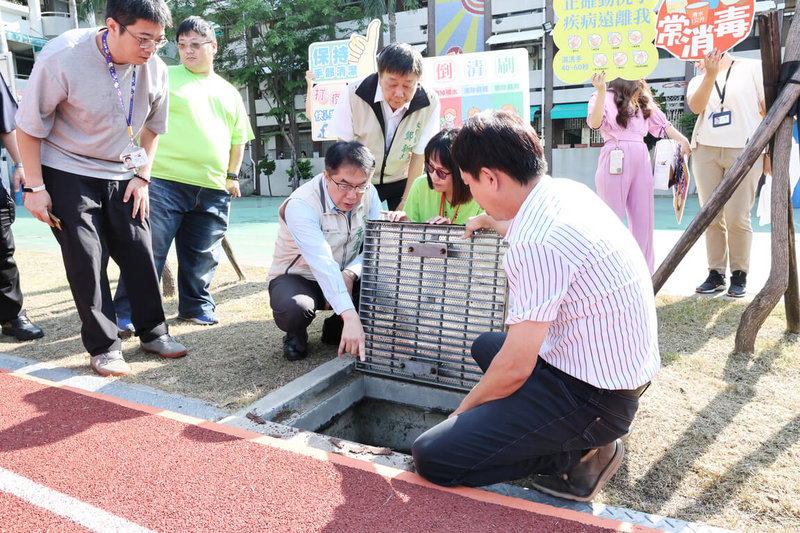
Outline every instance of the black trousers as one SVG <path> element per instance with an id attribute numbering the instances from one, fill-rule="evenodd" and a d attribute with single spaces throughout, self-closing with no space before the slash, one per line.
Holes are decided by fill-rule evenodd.
<path id="1" fill-rule="evenodd" d="M 612 442 L 627 432 L 638 408 L 639 398 L 597 388 L 562 372 L 539 358 L 532 374 L 521 388 L 507 397 L 485 403 L 457 416 L 449 418 L 421 435 L 413 444 L 412 453 L 417 472 L 430 481 L 445 486 L 457 485 L 480 486 L 521 478 L 534 474 L 558 474 L 566 472 L 577 463 L 586 451 Z M 472 355 L 484 373 L 507 337 L 505 333 L 483 333 L 472 345 Z"/>
<path id="2" fill-rule="evenodd" d="M 407 180 L 403 180 L 392 183 L 379 185 L 374 185 L 381 201 L 387 200 L 388 210 L 392 211 L 395 210 L 402 200 L 402 196 L 405 190 Z"/>
<path id="3" fill-rule="evenodd" d="M 11 227 L 15 217 L 15 208 L 13 196 L 0 184 L 0 322 L 5 322 L 17 317 L 21 311 L 23 302 L 17 265 L 13 257 L 15 250 L 15 244 Z"/>
<path id="4" fill-rule="evenodd" d="M 273 317 L 278 328 L 283 331 L 287 332 L 304 331 L 315 318 L 317 310 L 324 310 L 327 302 L 318 283 L 298 275 L 288 274 L 279 276 L 270 281 L 269 286 L 270 303 L 273 313 Z M 358 310 L 359 298 L 360 280 L 356 280 L 353 289 L 353 299 L 354 305 Z M 337 314 L 326 320 L 342 320 Z"/>
<path id="5" fill-rule="evenodd" d="M 129 180 L 113 181 L 82 176 L 43 166 L 44 182 L 51 197 L 53 214 L 61 219 L 63 230 L 52 229 L 60 245 L 68 281 L 82 324 L 81 333 L 83 344 L 92 356 L 112 350 L 119 350 L 121 346 L 106 268 L 109 256 L 119 265 L 120 274 L 129 290 L 132 311 L 131 318 L 142 341 L 150 341 L 168 332 L 163 311 L 158 278 L 153 259 L 149 220 L 132 219 L 132 200 L 127 203 L 122 201 Z"/>

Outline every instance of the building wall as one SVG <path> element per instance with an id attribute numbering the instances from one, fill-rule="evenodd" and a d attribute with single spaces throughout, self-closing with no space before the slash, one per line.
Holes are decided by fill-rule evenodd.
<path id="1" fill-rule="evenodd" d="M 559 148 L 554 153 L 552 164 L 555 173 L 574 177 L 593 186 L 593 172 L 596 167 L 596 156 L 589 146 L 602 140 L 584 125 L 577 131 L 574 120 L 553 120 L 554 146 L 564 145 L 566 140 L 571 147 L 584 145 L 588 148 L 572 148 L 573 154 L 569 157 L 561 157 Z M 544 19 L 545 0 L 492 0 L 492 33 L 496 35 L 512 36 L 517 32 L 540 28 Z M 676 122 L 683 113 L 685 86 L 686 63 L 673 57 L 664 51 L 660 51 L 662 56 L 655 70 L 647 79 L 655 93 L 666 97 L 665 111 L 669 119 Z M 425 56 L 428 39 L 428 7 L 420 9 L 396 13 L 396 34 L 398 42 L 406 42 L 422 50 Z M 530 106 L 543 106 L 544 95 L 542 66 L 550 63 L 549 58 L 543 58 L 541 38 L 533 41 L 513 42 L 495 46 L 487 46 L 488 49 L 527 48 L 530 58 Z M 556 77 L 554 81 L 553 98 L 554 105 L 587 102 L 594 90 L 589 82 L 578 86 L 566 84 Z M 760 58 L 757 36 L 752 36 L 733 50 L 738 56 Z M 310 146 L 322 156 L 329 143 L 310 143 L 310 128 L 307 124 L 301 124 L 301 146 Z M 273 139 L 265 146 L 267 154 L 274 158 L 283 148 L 282 141 Z M 345 38 L 354 31 L 355 23 L 338 24 L 338 38 Z M 274 127 L 274 123 L 260 116 L 258 124 L 267 128 Z M 383 43 L 389 40 L 388 26 L 384 20 Z M 266 101 L 257 103 L 259 112 L 267 109 Z M 296 104 L 299 109 L 304 108 L 304 99 L 300 96 Z M 589 165 L 589 171 L 585 170 L 584 163 Z M 538 128 L 539 119 L 533 122 Z"/>

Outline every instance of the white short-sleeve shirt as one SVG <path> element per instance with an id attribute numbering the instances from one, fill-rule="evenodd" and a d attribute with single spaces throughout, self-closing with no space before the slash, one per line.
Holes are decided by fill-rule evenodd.
<path id="1" fill-rule="evenodd" d="M 508 279 L 510 296 L 507 323 L 511 325 L 527 321 L 550 322 L 549 328 L 539 354 L 544 360 L 568 374 L 602 389 L 635 389 L 651 380 L 660 367 L 654 294 L 648 268 L 640 249 L 628 230 L 600 198 L 583 185 L 568 179 L 555 179 L 545 176 L 533 189 L 512 222 L 506 236 L 509 246 L 503 262 Z"/>

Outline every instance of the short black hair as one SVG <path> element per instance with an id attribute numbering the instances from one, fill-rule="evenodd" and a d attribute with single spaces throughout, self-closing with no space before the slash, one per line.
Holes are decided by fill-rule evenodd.
<path id="1" fill-rule="evenodd" d="M 452 128 L 443 130 L 434 135 L 425 147 L 424 158 L 426 166 L 429 164 L 431 157 L 435 156 L 443 167 L 451 173 L 453 188 L 452 205 L 459 205 L 467 202 L 472 199 L 472 194 L 468 186 L 462 181 L 460 170 L 458 166 L 453 159 L 451 152 L 452 144 L 461 128 Z M 427 181 L 430 189 L 434 189 L 431 175 L 426 171 Z"/>
<path id="2" fill-rule="evenodd" d="M 344 165 L 350 165 L 360 169 L 367 176 L 370 178 L 376 167 L 376 162 L 375 158 L 369 149 L 359 142 L 355 141 L 348 142 L 340 141 L 332 145 L 327 151 L 325 157 L 325 169 L 330 174 L 334 172 Z"/>
<path id="3" fill-rule="evenodd" d="M 119 23 L 126 26 L 135 24 L 139 19 L 157 23 L 165 28 L 172 26 L 172 19 L 170 10 L 164 0 L 107 0 L 105 14 L 105 18 L 112 18 Z"/>
<path id="4" fill-rule="evenodd" d="M 485 167 L 502 171 L 518 182 L 525 184 L 532 182 L 547 172 L 547 166 L 539 139 L 532 127 L 515 114 L 503 111 L 489 110 L 475 115 L 466 121 L 453 143 L 452 156 L 462 171 L 468 173 L 474 179 L 479 179 L 480 169 Z"/>
<path id="5" fill-rule="evenodd" d="M 403 76 L 413 73 L 420 77 L 422 76 L 422 57 L 419 52 L 406 43 L 392 43 L 384 48 L 378 56 L 378 73 L 380 75 L 386 72 L 399 74 Z"/>
<path id="6" fill-rule="evenodd" d="M 217 42 L 215 30 L 211 23 L 198 16 L 190 16 L 181 22 L 178 27 L 176 33 L 176 39 L 191 32 L 194 32 L 201 35 L 212 42 Z"/>

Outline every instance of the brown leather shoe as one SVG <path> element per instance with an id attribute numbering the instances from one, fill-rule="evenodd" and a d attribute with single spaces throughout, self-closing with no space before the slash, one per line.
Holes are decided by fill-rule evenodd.
<path id="1" fill-rule="evenodd" d="M 559 475 L 543 475 L 537 476 L 532 484 L 534 488 L 544 493 L 561 498 L 582 502 L 587 502 L 592 500 L 607 482 L 617 471 L 621 465 L 624 454 L 624 443 L 618 438 L 616 441 L 602 447 L 591 450 L 567 473 Z"/>

